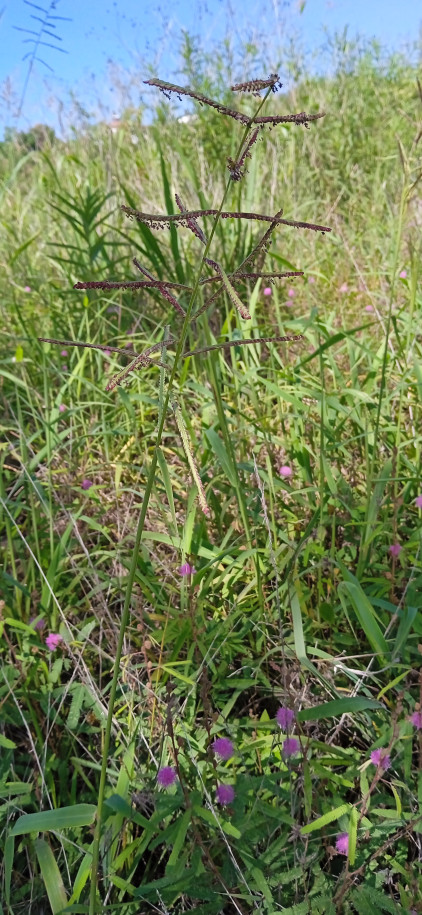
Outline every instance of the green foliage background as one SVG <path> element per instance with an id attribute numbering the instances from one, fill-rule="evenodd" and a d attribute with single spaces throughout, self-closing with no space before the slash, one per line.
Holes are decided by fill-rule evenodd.
<path id="1" fill-rule="evenodd" d="M 190 329 L 190 349 L 238 337 L 304 333 L 302 343 L 267 347 L 258 343 L 187 360 L 176 386 L 212 514 L 208 523 L 199 508 L 175 422 L 169 418 L 139 562 L 114 724 L 101 864 L 104 911 L 315 913 L 420 911 L 421 737 L 408 720 L 420 697 L 421 585 L 421 438 L 420 153 L 421 101 L 416 72 L 397 56 L 384 63 L 374 50 L 344 54 L 332 78 L 302 76 L 293 92 L 271 99 L 274 112 L 326 111 L 309 131 L 290 124 L 272 131 L 258 143 L 245 180 L 234 187 L 226 208 L 273 214 L 282 206 L 284 217 L 331 225 L 330 236 L 280 227 L 265 261 L 269 271 L 304 270 L 304 279 L 273 284 L 271 297 L 252 282 L 241 290 L 253 317 L 245 327 L 224 297 Z M 132 376 L 130 388 L 106 394 L 106 382 L 119 365 L 115 354 L 38 344 L 37 336 L 141 348 L 159 339 L 166 324 L 176 333 L 178 318 L 158 294 L 74 292 L 75 281 L 135 279 L 134 255 L 159 278 L 190 284 L 198 261 L 198 241 L 183 229 L 156 233 L 123 217 L 121 202 L 148 212 L 172 212 L 175 191 L 189 207 L 218 207 L 240 128 L 201 107 L 188 125 L 177 122 L 166 102 L 148 127 L 135 112 L 127 112 L 117 133 L 100 124 L 66 141 L 10 136 L 0 145 L 0 272 L 2 393 L 0 504 L 2 620 L 0 808 L 4 850 L 2 912 L 86 911 L 91 835 L 109 683 L 135 526 L 154 442 L 159 394 L 159 370 L 152 368 Z M 212 253 L 228 272 L 240 263 L 261 233 L 254 223 L 223 221 L 216 234 Z M 227 102 L 232 75 L 222 52 L 213 73 L 192 49 L 185 57 L 186 82 Z M 285 761 L 275 715 L 279 704 L 295 708 L 301 753 Z M 165 794 L 156 788 L 157 768 L 174 763 L 175 748 L 181 785 Z M 209 740 L 225 735 L 237 746 L 234 760 L 216 763 Z M 236 797 L 230 809 L 215 806 L 215 786 L 221 780 L 235 785 Z M 370 766 L 370 751 L 388 747 L 392 763 L 385 774 Z M 49 825 L 34 819 L 10 832 L 21 814 L 36 814 L 51 811 Z M 346 832 L 349 838 L 349 861 L 334 852 L 336 834 Z M 61 632 L 65 645 L 53 654 L 45 647 L 46 632 Z M 63 809 L 84 804 L 82 820 L 67 820 Z M 186 560 L 197 570 L 192 577 L 181 577 L 178 570 Z M 45 620 L 45 630 L 34 629 L 33 617 Z M 279 474 L 283 464 L 294 471 L 288 479 Z M 396 558 L 388 550 L 397 542 L 403 548 Z"/>

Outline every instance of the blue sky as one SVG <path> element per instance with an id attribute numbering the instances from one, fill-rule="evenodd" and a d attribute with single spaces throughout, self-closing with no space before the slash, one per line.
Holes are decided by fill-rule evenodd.
<path id="1" fill-rule="evenodd" d="M 28 83 L 22 113 L 18 123 L 16 117 L 28 70 L 28 62 L 21 59 L 33 46 L 24 40 L 33 37 L 15 28 L 38 29 L 40 23 L 30 17 L 43 14 L 21 0 L 4 0 L 0 10 L 0 135 L 7 125 L 26 129 L 31 123 L 42 122 L 58 126 L 60 101 L 64 106 L 63 122 L 69 124 L 69 100 L 72 92 L 95 119 L 119 113 L 127 97 L 123 87 L 130 73 L 132 80 L 132 99 L 139 100 L 142 78 L 146 78 L 148 65 L 163 79 L 177 78 L 178 53 L 183 29 L 199 37 L 205 47 L 209 49 L 229 33 L 237 46 L 245 39 L 255 40 L 268 64 L 268 73 L 276 66 L 279 51 L 293 39 L 311 61 L 312 53 L 324 46 L 327 33 L 342 32 L 347 25 L 350 37 L 358 33 L 368 39 L 375 37 L 388 49 L 398 49 L 417 40 L 421 43 L 422 5 L 416 0 L 310 0 L 304 3 L 299 0 L 160 0 L 56 0 L 52 15 L 69 17 L 71 21 L 56 20 L 56 32 L 62 40 L 55 42 L 68 53 L 59 53 L 49 47 L 40 48 L 40 55 L 54 72 L 37 62 Z M 51 0 L 33 0 L 40 7 L 48 8 Z"/>

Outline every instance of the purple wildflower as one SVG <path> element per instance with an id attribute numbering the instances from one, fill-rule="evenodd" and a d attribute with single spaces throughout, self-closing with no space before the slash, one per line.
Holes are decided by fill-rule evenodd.
<path id="1" fill-rule="evenodd" d="M 235 794 L 234 789 L 232 785 L 224 784 L 219 784 L 217 788 L 216 795 L 217 802 L 223 805 L 230 804 L 234 800 Z"/>
<path id="2" fill-rule="evenodd" d="M 365 311 L 368 312 L 372 313 L 374 310 L 373 306 L 370 304 L 369 304 L 365 306 Z"/>
<path id="3" fill-rule="evenodd" d="M 57 633 L 51 633 L 45 638 L 45 643 L 49 650 L 53 651 L 57 649 L 60 644 L 63 640 L 62 636 Z"/>
<path id="4" fill-rule="evenodd" d="M 60 404 L 59 407 L 59 412 L 65 412 L 67 409 L 66 405 L 64 404 Z"/>
<path id="5" fill-rule="evenodd" d="M 410 720 L 414 727 L 418 729 L 422 729 L 422 711 L 416 711 L 410 716 Z"/>
<path id="6" fill-rule="evenodd" d="M 417 496 L 415 500 L 415 503 L 416 507 L 421 508 L 422 508 L 422 494 L 418 496 Z"/>
<path id="7" fill-rule="evenodd" d="M 295 714 L 293 710 L 283 706 L 278 709 L 276 716 L 277 722 L 283 731 L 288 731 L 295 718 Z"/>
<path id="8" fill-rule="evenodd" d="M 386 770 L 391 766 L 391 761 L 390 757 L 382 747 L 371 752 L 370 758 L 372 763 L 378 767 L 383 768 L 381 769 Z"/>
<path id="9" fill-rule="evenodd" d="M 390 554 L 395 558 L 398 557 L 402 549 L 402 547 L 399 543 L 395 543 L 390 546 L 389 549 Z"/>
<path id="10" fill-rule="evenodd" d="M 295 297 L 296 293 L 295 289 L 291 288 L 289 288 L 288 293 L 288 297 L 292 298 Z"/>
<path id="11" fill-rule="evenodd" d="M 315 277 L 311 276 L 310 276 L 308 280 L 308 281 L 310 284 L 314 284 L 315 282 Z"/>
<path id="12" fill-rule="evenodd" d="M 195 572 L 195 568 L 188 563 L 184 563 L 178 570 L 180 575 L 183 576 L 193 575 Z"/>
<path id="13" fill-rule="evenodd" d="M 264 287 L 263 294 L 266 296 L 270 296 L 272 295 L 272 291 L 271 287 L 266 287 L 265 289 Z"/>
<path id="14" fill-rule="evenodd" d="M 292 476 L 293 472 L 291 467 L 287 465 L 283 465 L 279 468 L 279 472 L 282 477 L 287 478 Z"/>
<path id="15" fill-rule="evenodd" d="M 284 758 L 286 759 L 294 755 L 298 752 L 300 748 L 299 741 L 295 738 L 286 738 L 283 744 L 282 753 Z"/>
<path id="16" fill-rule="evenodd" d="M 81 487 L 83 490 L 87 490 L 90 489 L 93 484 L 93 482 L 88 479 L 84 479 L 82 482 Z"/>
<path id="17" fill-rule="evenodd" d="M 37 617 L 31 617 L 29 621 L 29 625 L 33 628 L 38 631 L 42 631 L 44 629 L 45 625 L 45 619 L 41 618 L 37 620 Z"/>
<path id="18" fill-rule="evenodd" d="M 67 364 L 63 364 L 62 366 L 62 370 L 65 372 L 69 371 L 68 370 L 68 366 Z"/>
<path id="19" fill-rule="evenodd" d="M 230 739 L 222 737 L 215 740 L 212 745 L 214 751 L 221 759 L 226 760 L 230 759 L 234 754 L 234 748 L 232 743 Z"/>
<path id="20" fill-rule="evenodd" d="M 407 277 L 407 272 L 406 270 L 402 270 L 399 275 L 401 279 L 402 277 L 403 279 Z"/>
<path id="21" fill-rule="evenodd" d="M 336 843 L 336 849 L 339 854 L 348 855 L 349 842 L 349 838 L 348 833 L 342 833 L 337 836 Z"/>
<path id="22" fill-rule="evenodd" d="M 64 358 L 68 356 L 68 351 L 66 350 L 62 350 L 60 353 L 61 357 L 65 357 Z"/>
<path id="23" fill-rule="evenodd" d="M 346 282 L 342 284 L 339 290 L 342 293 L 347 293 L 348 291 L 348 286 Z"/>
<path id="24" fill-rule="evenodd" d="M 165 788 L 170 787 L 174 784 L 177 779 L 177 774 L 175 769 L 170 766 L 160 768 L 157 777 L 157 781 L 160 786 Z"/>
<path id="25" fill-rule="evenodd" d="M 28 293 L 31 292 L 31 287 L 29 286 L 25 286 L 24 289 L 24 291 Z"/>

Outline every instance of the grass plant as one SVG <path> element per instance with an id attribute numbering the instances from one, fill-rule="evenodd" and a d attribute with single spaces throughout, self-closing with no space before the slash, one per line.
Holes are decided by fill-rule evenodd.
<path id="1" fill-rule="evenodd" d="M 25 155 L 3 143 L 0 156 L 3 184 L 2 249 L 3 406 L 0 488 L 2 550 L 2 715 L 0 777 L 3 846 L 2 911 L 216 913 L 373 913 L 419 911 L 422 889 L 419 864 L 422 733 L 420 651 L 422 481 L 420 467 L 421 330 L 419 208 L 420 97 L 414 70 L 394 57 L 385 65 L 366 54 L 327 79 L 305 77 L 289 96 L 271 94 L 271 85 L 246 87 L 263 96 L 219 94 L 208 123 L 204 111 L 213 87 L 194 84 L 198 121 L 178 126 L 168 113 L 131 143 L 129 130 L 113 136 L 105 129 Z M 290 111 L 328 112 L 324 120 L 292 122 Z M 238 218 L 240 214 L 266 215 L 268 222 Z M 219 157 L 214 128 L 220 113 Z M 328 232 L 295 230 L 298 223 Z"/>

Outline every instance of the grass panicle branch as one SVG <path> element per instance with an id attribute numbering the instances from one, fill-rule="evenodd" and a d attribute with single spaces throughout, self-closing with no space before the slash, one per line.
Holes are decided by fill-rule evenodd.
<path id="1" fill-rule="evenodd" d="M 189 292 L 193 291 L 191 286 L 167 281 L 156 280 L 134 281 L 112 281 L 105 280 L 101 281 L 93 281 L 77 282 L 72 288 L 79 290 L 100 289 L 106 291 L 111 291 L 115 289 L 122 289 L 133 290 L 153 288 L 158 289 L 167 289 L 171 288 Z"/>
<path id="2" fill-rule="evenodd" d="M 272 92 L 275 92 L 282 88 L 282 84 L 279 80 L 278 74 L 272 74 L 266 79 L 254 79 L 241 83 L 235 84 L 231 86 L 231 91 L 235 92 L 250 93 L 258 97 L 260 92 L 265 89 L 271 88 Z"/>
<path id="3" fill-rule="evenodd" d="M 219 272 L 225 288 L 231 300 L 238 312 L 241 318 L 245 320 L 250 320 L 251 317 L 247 309 L 238 296 L 236 291 L 230 282 L 222 266 L 213 260 L 205 257 L 205 262 Z"/>
<path id="4" fill-rule="evenodd" d="M 196 220 L 192 217 L 187 217 L 186 225 L 201 242 L 201 243 L 205 245 L 207 244 L 207 240 L 202 230 L 199 226 Z M 176 203 L 181 213 L 186 215 L 188 211 L 184 205 L 183 205 L 179 195 L 175 194 Z"/>
<path id="5" fill-rule="evenodd" d="M 239 111 L 230 108 L 194 90 L 182 87 L 156 79 L 152 79 L 143 82 L 148 85 L 158 88 L 167 98 L 171 98 L 171 93 L 175 93 L 181 102 L 182 95 L 192 98 L 197 101 L 202 105 L 207 105 L 215 109 L 221 114 L 232 118 L 249 127 L 253 124 L 267 126 L 273 126 L 284 123 L 294 123 L 308 127 L 310 121 L 314 121 L 325 116 L 325 112 L 310 114 L 303 112 L 297 114 L 287 115 L 281 115 L 257 116 L 251 117 Z"/>
<path id="6" fill-rule="evenodd" d="M 331 228 L 326 226 L 301 221 L 289 220 L 267 215 L 247 212 L 220 212 L 213 208 L 201 210 L 197 210 L 176 214 L 171 214 L 159 215 L 143 213 L 127 205 L 121 205 L 122 211 L 126 214 L 128 218 L 133 218 L 147 225 L 151 228 L 158 229 L 180 224 L 185 227 L 190 228 L 188 224 L 188 219 L 194 219 L 209 216 L 217 216 L 221 219 L 239 219 L 254 220 L 268 222 L 275 226 L 278 225 L 284 225 L 299 228 L 307 229 L 324 234 L 331 232 Z"/>
<path id="7" fill-rule="evenodd" d="M 258 126 L 247 141 L 245 146 L 238 160 L 236 161 L 229 157 L 227 160 L 227 166 L 233 181 L 238 181 L 242 179 L 246 173 L 245 164 L 247 158 L 251 158 L 251 150 L 259 135 L 260 129 Z"/>

